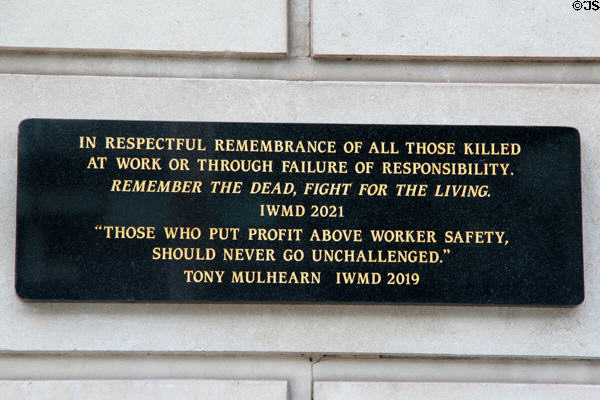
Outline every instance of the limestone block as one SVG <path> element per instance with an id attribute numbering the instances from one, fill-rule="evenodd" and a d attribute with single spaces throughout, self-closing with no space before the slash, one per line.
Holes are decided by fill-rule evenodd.
<path id="1" fill-rule="evenodd" d="M 283 381 L 202 380 L 54 380 L 46 381 L 0 381 L 0 391 L 4 397 L 16 400 L 72 400 L 85 398 L 90 400 L 111 399 L 116 398 L 126 400 L 141 399 L 145 398 L 149 399 L 164 400 L 176 398 L 183 400 L 200 398 L 214 400 L 287 400 L 287 383 Z"/>
<path id="2" fill-rule="evenodd" d="M 553 0 L 534 0 L 512 1 L 484 0 L 475 2 L 467 0 L 314 0 L 312 4 L 312 42 L 313 54 L 317 57 L 339 57 L 392 58 L 396 57 L 527 58 L 577 58 L 600 57 L 600 43 L 597 39 L 599 11 L 581 9 L 576 12 L 573 1 Z"/>
<path id="3" fill-rule="evenodd" d="M 236 55 L 258 57 L 281 57 L 287 52 L 287 6 L 285 0 L 250 0 L 246 1 L 218 0 L 197 1 L 189 0 L 177 0 L 163 3 L 149 0 L 130 2 L 117 1 L 69 0 L 25 0 L 21 1 L 7 1 L 0 3 L 0 14 L 2 18 L 0 29 L 0 48 L 82 51 L 147 51 L 173 53 L 188 53 L 206 55 Z"/>
<path id="4" fill-rule="evenodd" d="M 314 400 L 348 400 L 369 399 L 373 400 L 420 399 L 454 400 L 463 399 L 480 399 L 497 400 L 510 399 L 547 400 L 560 400 L 568 398 L 575 398 L 579 400 L 588 400 L 597 399 L 600 394 L 600 386 L 592 385 L 525 384 L 460 383 L 432 383 L 380 382 L 315 382 L 314 387 Z"/>

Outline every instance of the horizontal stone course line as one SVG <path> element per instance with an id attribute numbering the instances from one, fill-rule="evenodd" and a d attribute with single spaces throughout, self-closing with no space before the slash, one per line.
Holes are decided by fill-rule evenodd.
<path id="1" fill-rule="evenodd" d="M 460 359 L 444 358 L 363 358 L 351 359 L 326 357 L 313 364 L 313 378 L 317 381 L 369 381 L 426 382 L 475 382 L 520 383 L 600 384 L 600 360 L 527 359 L 515 357 L 497 358 L 464 358 Z"/>
<path id="2" fill-rule="evenodd" d="M 40 56 L 49 55 L 65 55 L 70 58 L 75 57 L 83 57 L 96 56 L 105 58 L 125 56 L 140 57 L 157 57 L 184 58 L 211 59 L 215 58 L 222 59 L 246 59 L 250 60 L 255 59 L 281 59 L 286 57 L 286 52 L 256 52 L 232 50 L 224 51 L 214 51 L 192 50 L 188 51 L 174 50 L 149 50 L 127 49 L 84 49 L 76 51 L 70 48 L 36 47 L 32 48 L 28 47 L 17 47 L 8 46 L 4 47 L 0 47 L 0 53 L 11 54 L 36 55 Z"/>
<path id="3" fill-rule="evenodd" d="M 21 74 L 107 76 L 223 79 L 254 79 L 312 81 L 434 82 L 475 83 L 582 83 L 587 84 L 600 83 L 600 62 L 534 62 L 526 61 L 510 62 L 488 61 L 371 61 L 316 60 L 306 57 L 294 57 L 281 60 L 250 60 L 211 58 L 148 56 L 125 54 L 108 57 L 96 55 L 58 54 L 28 54 L 0 51 L 0 74 Z"/>
<path id="4" fill-rule="evenodd" d="M 71 352 L 48 354 L 37 354 L 32 351 L 9 355 L 5 354 L 0 355 L 0 380 L 45 379 L 122 379 L 176 378 L 265 379 L 288 380 L 294 389 L 308 378 L 311 370 L 314 381 L 355 381 L 476 382 L 521 383 L 600 384 L 600 360 L 529 360 L 515 357 L 478 359 L 469 357 L 461 359 L 435 358 L 391 358 L 339 357 L 294 355 L 282 356 L 265 354 L 250 356 L 243 353 L 229 355 L 181 354 L 95 353 Z"/>

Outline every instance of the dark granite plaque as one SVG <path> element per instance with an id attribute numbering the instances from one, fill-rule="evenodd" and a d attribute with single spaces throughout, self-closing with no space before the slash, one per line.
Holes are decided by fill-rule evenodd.
<path id="1" fill-rule="evenodd" d="M 106 121 L 33 119 L 22 122 L 19 133 L 16 290 L 22 299 L 35 300 L 254 302 L 431 303 L 531 305 L 576 305 L 584 299 L 582 252 L 579 137 L 576 129 L 560 127 L 416 126 Z"/>

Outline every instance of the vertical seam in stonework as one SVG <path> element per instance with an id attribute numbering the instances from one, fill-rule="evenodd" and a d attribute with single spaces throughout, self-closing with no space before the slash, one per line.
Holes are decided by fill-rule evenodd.
<path id="1" fill-rule="evenodd" d="M 310 396 L 311 400 L 314 400 L 314 366 L 318 363 L 320 362 L 327 357 L 326 355 L 322 354 L 316 354 L 318 355 L 313 355 L 309 356 L 310 366 Z"/>
<path id="2" fill-rule="evenodd" d="M 286 58 L 290 58 L 293 57 L 293 49 L 294 41 L 292 32 L 294 31 L 293 26 L 293 13 L 292 0 L 286 0 L 286 19 L 287 23 L 286 30 L 286 41 L 287 45 L 286 52 Z"/>
<path id="3" fill-rule="evenodd" d="M 314 400 L 314 364 L 312 356 L 309 357 L 310 365 L 310 400 Z"/>
<path id="4" fill-rule="evenodd" d="M 313 56 L 312 49 L 312 44 L 313 30 L 312 32 L 313 24 L 313 0 L 307 0 L 308 2 L 308 42 L 307 46 L 308 50 L 308 57 L 312 57 Z"/>

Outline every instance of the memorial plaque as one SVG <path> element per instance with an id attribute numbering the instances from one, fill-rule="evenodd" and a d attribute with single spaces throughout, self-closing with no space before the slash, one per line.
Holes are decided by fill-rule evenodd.
<path id="1" fill-rule="evenodd" d="M 563 127 L 429 126 L 109 121 L 29 119 L 22 122 L 19 129 L 16 286 L 18 296 L 29 300 L 230 302 L 437 303 L 444 304 L 575 305 L 584 300 L 581 218 L 580 155 L 578 131 Z"/>

